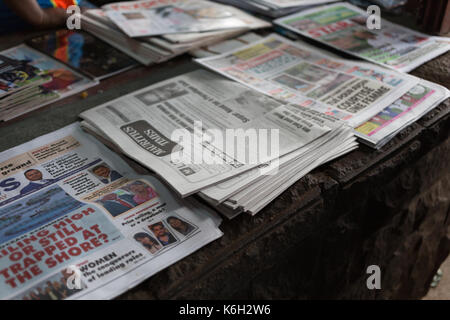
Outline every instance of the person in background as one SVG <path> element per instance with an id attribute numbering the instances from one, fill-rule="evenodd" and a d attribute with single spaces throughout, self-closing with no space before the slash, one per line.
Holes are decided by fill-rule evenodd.
<path id="1" fill-rule="evenodd" d="M 87 1 L 83 0 L 0 0 L 0 33 L 16 31 L 27 29 L 43 29 L 57 27 L 65 27 L 68 16 L 65 10 L 72 5 L 79 5 L 82 9 L 95 7 Z"/>

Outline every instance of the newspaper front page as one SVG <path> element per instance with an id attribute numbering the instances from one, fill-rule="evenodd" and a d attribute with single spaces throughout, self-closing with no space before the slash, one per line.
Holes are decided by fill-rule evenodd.
<path id="1" fill-rule="evenodd" d="M 219 228 L 220 218 L 196 203 L 175 197 L 159 180 L 152 176 L 137 175 L 121 158 L 92 137 L 81 130 L 79 124 L 75 123 L 0 154 L 0 299 L 42 300 L 75 299 L 108 299 L 114 297 L 221 236 Z"/>
<path id="2" fill-rule="evenodd" d="M 98 80 L 93 80 L 73 69 L 65 65 L 26 45 L 23 44 L 0 52 L 0 120 L 7 121 L 48 104 L 65 98 L 85 90 L 98 84 Z M 7 88 L 11 85 L 20 86 L 19 90 L 13 93 L 8 90 L 8 95 L 3 95 L 3 88 Z"/>
<path id="3" fill-rule="evenodd" d="M 195 60 L 199 63 L 219 73 L 282 101 L 308 107 L 336 117 L 353 127 L 360 125 L 391 104 L 418 83 L 419 79 L 408 75 L 378 67 L 367 63 L 359 63 L 349 60 L 339 59 L 331 55 L 326 55 L 323 51 L 315 50 L 310 47 L 304 47 L 276 34 L 272 34 L 262 40 L 229 52 L 220 55 Z"/>
<path id="4" fill-rule="evenodd" d="M 367 24 L 369 16 L 366 12 L 348 3 L 340 3 L 313 8 L 285 17 L 275 20 L 274 23 L 292 31 L 361 58 L 399 71 L 408 72 L 428 61 L 450 50 L 450 45 L 438 39 L 389 22 L 382 19 L 380 29 L 368 29 Z"/>
<path id="5" fill-rule="evenodd" d="M 111 11 L 122 12 L 134 10 L 156 10 L 170 5 L 174 5 L 178 3 L 183 3 L 179 0 L 144 0 L 142 1 L 133 1 L 113 3 L 102 6 L 102 10 L 88 10 L 88 12 L 94 12 L 98 18 L 101 15 L 106 17 L 106 12 Z M 208 37 L 217 37 L 224 33 L 224 31 L 206 31 L 204 32 L 199 32 L 172 34 L 166 34 L 161 37 L 173 43 L 186 43 L 195 42 Z M 244 23 L 244 28 L 254 29 L 270 27 L 271 23 L 255 17 L 241 10 L 231 6 L 226 6 L 226 11 L 230 13 L 231 16 L 238 19 Z M 150 38 L 142 38 L 148 40 Z M 232 30 L 227 31 L 231 32 Z"/>
<path id="6" fill-rule="evenodd" d="M 127 4 L 122 3 L 111 5 L 104 9 L 113 8 L 120 8 L 117 10 L 107 10 L 106 15 L 126 34 L 130 37 L 140 37 L 160 35 L 175 33 L 187 33 L 242 28 L 246 28 L 246 23 L 240 19 L 230 10 L 225 6 L 208 1 L 200 0 L 176 0 L 156 5 L 150 1 L 138 1 Z"/>
<path id="7" fill-rule="evenodd" d="M 182 196 L 188 196 L 214 184 L 223 181 L 273 160 L 304 146 L 327 133 L 331 130 L 290 114 L 285 109 L 285 104 L 247 87 L 205 70 L 199 70 L 161 82 L 82 113 L 81 117 L 98 130 L 100 134 L 117 145 L 121 151 L 157 173 L 164 179 Z M 172 135 L 180 129 L 186 130 L 193 138 Z M 218 139 L 211 132 L 220 133 L 226 141 Z M 267 149 L 260 147 L 265 143 L 269 144 Z M 255 132 L 255 144 L 251 132 Z M 235 143 L 235 138 L 240 141 Z"/>

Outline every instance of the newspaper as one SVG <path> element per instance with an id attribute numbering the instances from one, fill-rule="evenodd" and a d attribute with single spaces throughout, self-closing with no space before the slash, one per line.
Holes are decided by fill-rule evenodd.
<path id="1" fill-rule="evenodd" d="M 419 84 L 414 87 L 392 104 L 373 117 L 363 124 L 355 128 L 355 134 L 361 142 L 369 146 L 377 149 L 381 148 L 392 139 L 403 129 L 420 118 L 449 97 L 449 90 L 443 86 L 421 79 Z M 298 39 L 297 43 L 304 47 L 312 48 L 312 46 Z M 326 50 L 315 48 L 318 51 L 327 53 Z M 338 57 L 337 55 L 328 52 L 329 56 Z M 441 38 L 440 41 L 445 41 L 445 38 Z"/>
<path id="2" fill-rule="evenodd" d="M 422 79 L 421 83 L 414 87 L 392 105 L 388 107 L 365 123 L 355 129 L 355 134 L 365 143 L 370 146 L 378 149 L 382 147 L 388 142 L 401 130 L 421 117 L 450 96 L 450 92 L 445 87 L 423 80 Z"/>
<path id="3" fill-rule="evenodd" d="M 83 13 L 82 18 L 82 28 L 99 37 L 114 47 L 124 52 L 145 65 L 165 61 L 185 52 L 199 47 L 219 42 L 224 39 L 236 36 L 250 29 L 256 29 L 270 27 L 271 24 L 248 14 L 238 9 L 231 7 L 227 7 L 227 11 L 231 12 L 233 16 L 241 20 L 246 26 L 238 29 L 229 29 L 217 31 L 170 34 L 152 37 L 148 37 L 130 38 L 119 29 L 107 16 L 105 12 L 112 11 L 130 10 L 146 8 L 147 9 L 154 9 L 168 4 L 168 0 L 156 0 L 151 1 L 128 2 L 124 3 L 105 5 L 100 9 L 91 9 Z"/>
<path id="4" fill-rule="evenodd" d="M 195 60 L 199 63 L 217 72 L 277 99 L 298 105 L 312 108 L 337 117 L 353 127 L 360 125 L 391 104 L 418 83 L 419 79 L 412 76 L 393 71 L 366 63 L 360 63 L 349 60 L 336 58 L 321 51 L 302 46 L 273 33 L 262 40 L 229 52 L 219 55 Z"/>
<path id="5" fill-rule="evenodd" d="M 179 3 L 183 3 L 179 0 L 143 0 L 141 1 L 125 2 L 113 3 L 102 6 L 102 10 L 100 10 L 105 16 L 105 12 L 112 11 L 117 11 L 117 12 L 133 10 L 156 10 L 159 8 Z M 221 30 L 223 31 L 214 31 L 198 32 L 174 34 L 165 34 L 161 37 L 173 43 L 190 43 L 199 41 L 211 37 L 218 37 L 228 30 Z M 270 27 L 271 23 L 265 21 L 255 17 L 243 11 L 231 6 L 221 6 L 234 17 L 240 20 L 245 24 L 244 29 L 254 29 Z M 89 10 L 86 12 L 93 12 L 98 17 L 100 15 L 99 10 Z M 227 31 L 232 33 L 232 29 Z M 150 38 L 146 39 L 150 41 Z"/>
<path id="6" fill-rule="evenodd" d="M 218 226 L 220 219 L 198 203 L 177 198 L 155 177 L 138 175 L 117 155 L 90 136 L 81 131 L 80 124 L 76 123 L 9 150 L 0 153 L 0 168 L 2 177 L 0 183 L 0 298 L 32 300 L 37 299 L 108 299 L 114 297 L 221 236 Z"/>
<path id="7" fill-rule="evenodd" d="M 106 13 L 110 20 L 116 24 L 122 31 L 130 37 L 137 37 L 161 35 L 175 33 L 185 33 L 200 32 L 231 29 L 246 27 L 246 24 L 230 10 L 225 6 L 208 1 L 202 0 L 172 0 L 156 6 L 147 1 L 138 1 L 130 3 L 120 3 L 115 5 L 120 10 L 107 10 Z"/>
<path id="8" fill-rule="evenodd" d="M 299 107 L 292 105 L 284 107 L 284 115 L 289 114 L 294 115 L 302 119 L 306 119 L 320 126 L 330 128 L 329 132 L 325 135 L 312 141 L 307 145 L 281 157 L 278 161 L 278 166 L 276 174 L 261 174 L 260 170 L 254 169 L 231 179 L 208 188 L 201 191 L 200 195 L 212 204 L 217 205 L 227 200 L 235 199 L 236 194 L 256 196 L 255 187 L 260 187 L 259 191 L 269 192 L 275 189 L 280 189 L 282 185 L 286 186 L 284 190 L 292 184 L 286 184 L 284 178 L 279 179 L 280 176 L 285 176 L 287 171 L 300 172 L 300 176 L 296 181 L 313 169 L 326 162 L 329 157 L 333 158 L 336 154 L 341 152 L 341 149 L 350 151 L 354 149 L 357 145 L 353 136 L 352 129 L 336 118 L 331 116 L 326 115 L 306 107 Z M 281 183 L 278 187 L 273 180 L 279 181 Z M 268 200 L 261 208 L 267 204 L 272 200 Z M 240 197 L 236 204 L 243 200 Z M 262 205 L 260 197 L 258 204 Z M 244 207 L 245 210 L 249 209 Z"/>
<path id="9" fill-rule="evenodd" d="M 290 105 L 284 109 L 297 117 L 313 122 L 320 126 L 325 126 L 331 129 L 328 133 L 314 140 L 307 146 L 279 158 L 279 166 L 266 175 L 256 168 L 208 188 L 202 190 L 197 194 L 227 218 L 232 219 L 244 212 L 255 215 L 279 195 L 297 181 L 317 167 L 325 163 L 343 155 L 357 148 L 356 138 L 353 134 L 353 130 L 334 117 L 306 108 Z M 97 137 L 106 145 L 120 152 L 114 142 L 103 136 L 97 127 L 83 121 L 82 125 L 85 130 Z"/>
<path id="10" fill-rule="evenodd" d="M 205 188 L 272 161 L 276 161 L 279 157 L 303 147 L 331 131 L 328 127 L 321 126 L 292 114 L 284 103 L 215 74 L 204 70 L 199 70 L 161 82 L 82 113 L 81 117 L 99 130 L 100 134 L 115 144 L 126 154 L 138 162 L 156 172 L 165 180 L 183 197 L 193 194 Z M 267 137 L 268 150 L 259 149 L 252 153 L 253 139 L 247 139 L 246 130 L 274 132 L 276 136 Z M 210 132 L 214 130 L 226 138 L 229 131 L 244 132 L 240 144 L 235 146 L 240 150 L 235 154 L 234 138 L 229 141 L 210 139 Z M 172 134 L 181 128 L 193 135 L 187 146 L 181 138 Z M 186 153 L 188 157 L 178 157 L 179 152 L 184 153 L 188 149 L 194 152 Z M 191 156 L 201 155 L 199 162 Z M 195 122 L 200 122 L 200 128 Z"/>
<path id="11" fill-rule="evenodd" d="M 0 52 L 0 120 L 6 121 L 9 120 L 53 102 L 57 101 L 80 92 L 98 84 L 98 80 L 93 80 L 85 76 L 79 72 L 23 44 Z"/>
<path id="12" fill-rule="evenodd" d="M 361 58 L 399 71 L 408 72 L 428 61 L 450 50 L 450 45 L 435 38 L 383 20 L 381 22 L 381 29 L 375 29 L 371 30 L 367 28 L 368 14 L 357 7 L 347 3 L 338 3 L 330 5 L 317 7 L 278 19 L 274 23 L 292 31 Z"/>
<path id="13" fill-rule="evenodd" d="M 280 158 L 280 164 L 275 173 L 266 175 L 262 175 L 260 171 L 255 169 L 201 191 L 197 194 L 227 218 L 232 219 L 245 212 L 255 215 L 284 191 L 312 170 L 325 163 L 356 149 L 358 145 L 352 129 L 344 125 L 336 118 L 311 110 L 288 105 L 288 109 L 297 115 L 321 125 L 325 125 L 334 129 L 324 136 L 316 140 L 308 146 Z M 105 144 L 116 150 L 117 146 L 100 132 L 95 126 L 83 121 L 82 125 L 85 130 L 97 137 Z M 224 201 L 221 197 L 230 197 Z"/>
<path id="14" fill-rule="evenodd" d="M 260 2 L 266 5 L 271 5 L 277 8 L 297 7 L 302 6 L 317 5 L 325 3 L 334 2 L 338 1 L 336 0 L 251 0 L 252 2 L 256 2 L 256 3 Z M 247 1 L 249 0 L 245 0 L 243 1 Z"/>

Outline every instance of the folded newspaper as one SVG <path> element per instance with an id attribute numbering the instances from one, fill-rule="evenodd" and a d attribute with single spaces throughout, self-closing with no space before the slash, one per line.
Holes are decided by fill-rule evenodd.
<path id="1" fill-rule="evenodd" d="M 260 19 L 254 17 L 240 10 L 233 7 L 210 4 L 213 6 L 222 8 L 224 12 L 228 12 L 233 18 L 239 20 L 241 26 L 237 28 L 214 31 L 202 32 L 190 32 L 166 34 L 158 36 L 131 38 L 118 27 L 107 15 L 124 13 L 131 10 L 137 10 L 145 12 L 150 11 L 155 11 L 166 8 L 168 4 L 175 5 L 180 2 L 182 5 L 187 1 L 177 0 L 157 0 L 153 1 L 147 0 L 143 1 L 122 2 L 105 5 L 100 9 L 87 10 L 82 16 L 82 28 L 100 38 L 111 45 L 129 55 L 138 61 L 146 65 L 162 62 L 193 49 L 210 44 L 219 42 L 224 39 L 230 38 L 250 30 L 270 27 L 271 24 Z"/>
<path id="2" fill-rule="evenodd" d="M 98 84 L 98 81 L 92 80 L 73 69 L 25 45 L 21 45 L 0 52 L 0 121 L 7 121 L 51 103 L 82 91 Z"/>
<path id="3" fill-rule="evenodd" d="M 106 11 L 107 16 L 114 23 L 126 34 L 130 37 L 138 37 L 162 35 L 176 33 L 185 33 L 214 31 L 228 29 L 233 29 L 245 27 L 245 23 L 233 14 L 232 10 L 227 10 L 227 7 L 203 0 L 178 0 L 165 2 L 167 4 L 153 9 L 147 8 L 142 8 L 123 10 L 112 10 Z"/>
<path id="4" fill-rule="evenodd" d="M 338 1 L 339 0 L 214 0 L 221 3 L 232 5 L 239 7 L 243 9 L 270 17 L 275 18 L 279 17 L 303 10 L 311 7 L 315 5 Z"/>
<path id="5" fill-rule="evenodd" d="M 175 196 L 156 177 L 138 175 L 116 154 L 80 129 L 79 122 L 4 152 L 0 153 L 0 165 L 2 177 L 0 184 L 0 299 L 40 300 L 77 299 L 107 299 L 115 297 L 149 277 L 221 236 L 222 232 L 218 229 L 221 219 L 214 213 L 193 200 L 183 200 Z"/>
<path id="6" fill-rule="evenodd" d="M 254 90 L 204 70 L 199 70 L 161 82 L 82 113 L 83 125 L 87 130 L 136 161 L 152 170 L 173 187 L 182 197 L 197 194 L 227 216 L 246 211 L 253 214 L 258 212 L 281 192 L 319 165 L 356 148 L 355 138 L 351 128 L 335 117 L 323 114 L 305 107 L 301 107 L 276 100 Z M 242 202 L 228 198 L 242 195 Z M 226 207 L 226 202 L 231 202 L 235 208 Z M 248 194 L 251 187 L 255 189 Z"/>
<path id="7" fill-rule="evenodd" d="M 315 40 L 358 57 L 399 71 L 408 72 L 428 61 L 450 50 L 450 45 L 439 38 L 420 33 L 382 19 L 380 29 L 369 29 L 367 25 L 369 18 L 368 13 L 348 3 L 341 2 L 334 4 L 316 7 L 275 20 L 275 24 L 299 34 Z"/>
<path id="8" fill-rule="evenodd" d="M 336 117 L 346 122 L 351 128 L 362 124 L 393 103 L 420 82 L 418 78 L 371 64 L 356 62 L 352 60 L 338 58 L 323 51 L 296 43 L 273 33 L 261 40 L 223 54 L 195 60 L 199 63 L 221 74 L 277 99 L 298 105 L 311 108 Z"/>
<path id="9" fill-rule="evenodd" d="M 446 88 L 440 85 L 421 79 L 419 83 L 391 105 L 386 108 L 363 124 L 355 128 L 355 133 L 361 142 L 373 148 L 380 149 L 396 136 L 400 131 L 419 119 L 424 115 L 436 107 L 441 103 L 450 97 L 450 91 Z M 304 48 L 308 47 L 331 56 L 339 57 L 323 49 L 319 49 L 308 44 L 300 40 L 295 42 L 299 44 Z"/>
<path id="10" fill-rule="evenodd" d="M 364 143 L 374 148 L 380 149 L 390 141 L 400 131 L 419 119 L 442 102 L 450 97 L 450 92 L 445 87 L 423 80 L 418 85 L 414 87 L 394 103 L 366 122 L 355 129 L 355 133 L 360 139 Z"/>
<path id="11" fill-rule="evenodd" d="M 419 83 L 391 105 L 386 108 L 363 124 L 355 128 L 355 133 L 361 142 L 373 148 L 380 149 L 396 136 L 400 131 L 408 126 L 436 107 L 441 103 L 450 97 L 450 91 L 446 88 L 440 85 L 421 79 Z M 314 47 L 300 40 L 295 41 L 304 48 L 309 48 L 337 58 L 338 56 L 331 53 L 325 50 Z M 220 54 L 226 52 L 216 52 Z"/>

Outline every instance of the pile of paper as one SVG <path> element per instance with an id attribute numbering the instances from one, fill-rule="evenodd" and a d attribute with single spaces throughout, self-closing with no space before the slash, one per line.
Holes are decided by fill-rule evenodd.
<path id="1" fill-rule="evenodd" d="M 356 135 L 365 143 L 373 147 L 380 148 L 404 128 L 432 109 L 449 96 L 449 91 L 443 87 L 406 74 L 382 68 L 372 64 L 356 62 L 340 58 L 326 51 L 315 48 L 301 41 L 293 42 L 274 34 L 255 42 L 220 54 L 196 60 L 201 64 L 232 79 L 280 100 L 307 106 L 323 113 L 334 115 L 355 129 Z"/>
<path id="2" fill-rule="evenodd" d="M 399 133 L 403 129 L 418 120 L 424 115 L 437 106 L 446 99 L 450 97 L 450 91 L 444 87 L 424 80 L 423 80 L 394 103 L 366 122 L 355 129 L 355 133 L 360 139 L 364 143 L 374 148 L 379 149 L 385 145 Z"/>
<path id="3" fill-rule="evenodd" d="M 315 7 L 276 20 L 273 22 L 281 27 L 303 36 L 310 38 L 344 52 L 380 65 L 400 71 L 408 72 L 428 61 L 450 50 L 450 42 L 443 38 L 433 37 L 381 19 L 380 24 L 380 30 L 368 27 L 369 16 L 367 12 L 348 3 L 341 2 L 329 5 Z"/>
<path id="4" fill-rule="evenodd" d="M 352 129 L 336 118 L 308 108 L 281 102 L 240 84 L 204 70 L 200 70 L 153 85 L 82 113 L 83 127 L 116 149 L 155 172 L 183 197 L 198 194 L 221 212 L 230 216 L 245 211 L 254 214 L 259 211 L 279 194 L 316 167 L 334 158 L 352 150 L 357 146 Z"/>
<path id="5" fill-rule="evenodd" d="M 25 45 L 21 45 L 16 47 L 0 52 L 0 121 L 6 121 L 14 118 L 50 103 L 79 92 L 99 83 L 90 79 L 65 65 Z"/>
<path id="6" fill-rule="evenodd" d="M 121 50 L 145 65 L 162 62 L 193 49 L 206 45 L 219 42 L 224 39 L 235 36 L 249 30 L 270 27 L 269 23 L 254 17 L 238 9 L 203 0 L 190 1 L 186 0 L 173 0 L 169 1 L 161 0 L 153 1 L 146 0 L 142 1 L 113 3 L 104 6 L 100 9 L 87 10 L 82 16 L 82 28 Z"/>
<path id="7" fill-rule="evenodd" d="M 214 0 L 221 3 L 232 5 L 258 14 L 260 14 L 268 17 L 275 18 L 283 16 L 306 9 L 315 5 L 338 1 L 339 0 Z"/>

